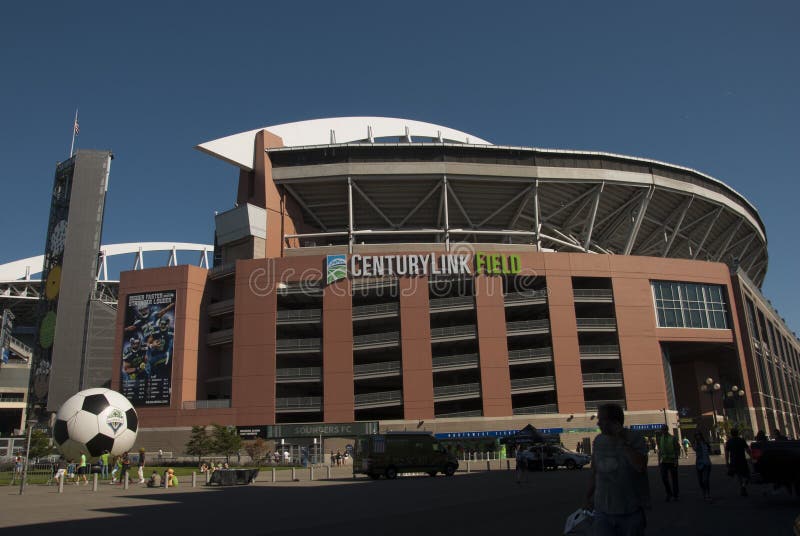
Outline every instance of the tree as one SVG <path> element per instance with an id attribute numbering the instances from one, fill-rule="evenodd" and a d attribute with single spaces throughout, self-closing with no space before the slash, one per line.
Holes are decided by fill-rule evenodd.
<path id="1" fill-rule="evenodd" d="M 241 438 L 238 434 L 235 427 L 230 427 L 222 425 L 214 424 L 212 433 L 213 443 L 213 451 L 226 457 L 228 463 L 231 455 L 238 454 L 241 448 Z"/>
<path id="2" fill-rule="evenodd" d="M 193 456 L 197 456 L 200 460 L 203 456 L 213 452 L 214 448 L 213 439 L 208 434 L 205 426 L 193 426 L 191 432 L 190 438 L 186 445 L 186 453 Z"/>
<path id="3" fill-rule="evenodd" d="M 41 458 L 53 454 L 54 448 L 51 443 L 51 440 L 47 433 L 41 430 L 36 429 L 32 431 L 29 458 L 32 459 Z"/>
<path id="4" fill-rule="evenodd" d="M 255 440 L 245 441 L 242 442 L 243 448 L 255 465 L 264 458 L 267 452 L 267 442 L 261 438 L 256 438 Z"/>

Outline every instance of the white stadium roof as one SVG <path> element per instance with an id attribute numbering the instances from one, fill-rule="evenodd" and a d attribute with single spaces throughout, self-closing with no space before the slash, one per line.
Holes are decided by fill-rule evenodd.
<path id="1" fill-rule="evenodd" d="M 295 147 L 366 141 L 388 137 L 405 138 L 410 142 L 413 138 L 429 138 L 433 140 L 478 145 L 492 145 L 491 143 L 476 136 L 440 125 L 406 119 L 381 117 L 339 117 L 309 120 L 275 125 L 236 134 L 199 144 L 196 148 L 210 155 L 221 159 L 246 170 L 252 170 L 254 163 L 254 143 L 256 134 L 262 130 L 266 130 L 282 139 L 285 147 Z"/>

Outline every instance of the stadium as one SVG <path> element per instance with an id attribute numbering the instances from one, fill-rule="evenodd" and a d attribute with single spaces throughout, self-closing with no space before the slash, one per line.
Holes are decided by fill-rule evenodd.
<path id="1" fill-rule="evenodd" d="M 567 445 L 596 433 L 596 407 L 610 401 L 624 405 L 629 424 L 645 431 L 666 424 L 675 430 L 708 429 L 720 422 L 797 436 L 800 431 L 798 385 L 800 342 L 760 291 L 768 265 L 766 229 L 755 207 L 728 185 L 701 172 L 667 163 L 616 154 L 495 145 L 476 136 L 439 125 L 394 118 L 352 117 L 313 120 L 265 127 L 199 144 L 198 149 L 230 164 L 238 178 L 235 207 L 217 215 L 213 267 L 171 266 L 121 273 L 115 347 L 116 361 L 112 384 L 140 406 L 141 439 L 154 449 L 167 444 L 179 452 L 192 425 L 223 423 L 269 439 L 344 437 L 363 426 L 385 430 L 426 429 L 444 438 L 495 437 L 530 424 L 560 436 Z"/>

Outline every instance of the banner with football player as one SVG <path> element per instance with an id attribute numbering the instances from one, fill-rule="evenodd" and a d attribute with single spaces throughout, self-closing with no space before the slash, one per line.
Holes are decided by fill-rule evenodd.
<path id="1" fill-rule="evenodd" d="M 121 392 L 135 406 L 166 406 L 170 404 L 172 369 L 172 359 L 174 336 L 174 314 L 176 295 L 175 290 L 128 295 L 125 307 L 125 321 L 123 336 L 121 378 Z"/>

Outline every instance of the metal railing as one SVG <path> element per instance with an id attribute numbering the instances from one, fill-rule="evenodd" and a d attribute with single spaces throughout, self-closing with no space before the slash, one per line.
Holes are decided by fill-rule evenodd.
<path id="1" fill-rule="evenodd" d="M 588 399 L 585 403 L 586 410 L 592 410 L 596 411 L 600 406 L 608 404 L 613 404 L 621 406 L 624 410 L 626 407 L 625 400 L 595 400 L 589 401 Z"/>
<path id="2" fill-rule="evenodd" d="M 482 416 L 482 410 L 473 410 L 469 411 L 455 412 L 450 413 L 436 414 L 434 418 L 447 418 L 470 417 L 478 417 Z"/>
<path id="3" fill-rule="evenodd" d="M 354 376 L 365 375 L 388 373 L 399 373 L 401 370 L 401 361 L 391 361 L 389 362 L 384 362 L 364 364 L 354 366 Z"/>
<path id="4" fill-rule="evenodd" d="M 18 339 L 8 334 L 7 338 L 7 342 L 10 349 L 19 355 L 25 358 L 30 358 L 32 355 L 33 349 Z"/>
<path id="5" fill-rule="evenodd" d="M 400 339 L 400 334 L 396 331 L 388 332 L 364 335 L 358 335 L 353 337 L 353 347 L 356 348 L 368 346 L 375 344 L 390 343 L 398 343 Z"/>
<path id="6" fill-rule="evenodd" d="M 583 385 L 600 384 L 617 383 L 621 384 L 623 380 L 622 373 L 582 373 Z"/>
<path id="7" fill-rule="evenodd" d="M 581 345 L 579 348 L 579 352 L 581 356 L 593 356 L 602 355 L 615 356 L 619 357 L 620 350 L 618 345 Z"/>
<path id="8" fill-rule="evenodd" d="M 354 319 L 368 317 L 373 315 L 390 314 L 396 314 L 399 310 L 399 303 L 395 302 L 378 304 L 352 307 L 352 318 Z"/>
<path id="9" fill-rule="evenodd" d="M 206 339 L 207 345 L 213 346 L 216 345 L 224 344 L 233 340 L 233 328 L 228 328 L 208 333 Z"/>
<path id="10" fill-rule="evenodd" d="M 481 389 L 480 383 L 471 383 L 469 384 L 450 385 L 446 386 L 434 387 L 434 398 L 439 397 L 446 397 L 462 395 L 480 395 Z"/>
<path id="11" fill-rule="evenodd" d="M 573 294 L 574 298 L 613 298 L 613 293 L 611 289 L 573 289 Z"/>
<path id="12" fill-rule="evenodd" d="M 547 330 L 549 329 L 549 319 L 541 319 L 539 320 L 517 321 L 511 322 L 507 322 L 506 326 L 507 332 L 510 334 L 530 331 Z"/>
<path id="13" fill-rule="evenodd" d="M 548 295 L 548 291 L 545 288 L 544 290 L 526 291 L 507 293 L 504 298 L 505 303 L 510 303 L 522 301 L 529 301 L 534 300 L 541 301 L 545 301 Z"/>
<path id="14" fill-rule="evenodd" d="M 577 328 L 616 328 L 616 319 L 612 318 L 577 318 Z"/>
<path id="15" fill-rule="evenodd" d="M 389 391 L 360 394 L 356 394 L 354 400 L 356 406 L 360 406 L 380 404 L 385 404 L 398 402 L 402 402 L 402 390 L 395 390 L 393 391 Z"/>
<path id="16" fill-rule="evenodd" d="M 278 339 L 276 342 L 276 349 L 278 352 L 283 351 L 287 352 L 292 351 L 317 350 L 321 349 L 321 338 L 301 338 L 299 339 Z"/>
<path id="17" fill-rule="evenodd" d="M 231 298 L 223 300 L 210 304 L 207 309 L 208 316 L 217 316 L 228 313 L 233 312 L 235 304 L 234 298 Z"/>
<path id="18" fill-rule="evenodd" d="M 433 369 L 441 368 L 454 367 L 465 365 L 472 365 L 477 366 L 479 362 L 479 358 L 477 353 L 472 353 L 468 354 L 462 354 L 449 356 L 435 357 L 432 360 Z"/>
<path id="19" fill-rule="evenodd" d="M 20 403 L 24 401 L 24 393 L 0 393 L 0 403 Z"/>
<path id="20" fill-rule="evenodd" d="M 322 397 L 286 397 L 282 398 L 276 398 L 276 409 L 302 409 L 317 410 L 321 408 L 322 402 Z"/>
<path id="21" fill-rule="evenodd" d="M 304 310 L 279 310 L 277 313 L 277 322 L 298 321 L 317 321 L 321 319 L 321 309 L 306 309 Z"/>
<path id="22" fill-rule="evenodd" d="M 361 290 L 391 287 L 397 286 L 398 282 L 397 278 L 392 278 L 388 279 L 383 279 L 368 281 L 354 281 L 352 284 L 352 290 Z"/>
<path id="23" fill-rule="evenodd" d="M 214 400 L 205 400 L 183 401 L 182 405 L 182 409 L 186 410 L 207 409 L 216 409 L 231 408 L 231 399 L 216 399 Z"/>
<path id="24" fill-rule="evenodd" d="M 315 282 L 304 282 L 300 284 L 279 284 L 277 287 L 278 294 L 283 295 L 302 294 L 312 296 L 322 296 L 322 288 Z"/>
<path id="25" fill-rule="evenodd" d="M 526 362 L 531 360 L 552 361 L 553 352 L 551 347 L 545 347 L 541 348 L 533 348 L 508 351 L 508 359 L 509 363 L 519 362 L 521 361 Z"/>
<path id="26" fill-rule="evenodd" d="M 467 336 L 476 336 L 476 325 L 464 325 L 462 326 L 457 326 L 438 328 L 431 328 L 431 340 L 450 338 L 450 337 Z"/>
<path id="27" fill-rule="evenodd" d="M 519 407 L 512 410 L 514 415 L 524 415 L 543 414 L 547 414 L 558 413 L 558 409 L 557 404 L 547 404 L 545 405 L 539 405 Z"/>
<path id="28" fill-rule="evenodd" d="M 542 377 L 511 379 L 511 387 L 512 391 L 515 389 L 520 389 L 540 387 L 553 387 L 555 383 L 553 376 L 546 376 Z"/>
<path id="29" fill-rule="evenodd" d="M 459 296 L 455 297 L 430 299 L 430 310 L 437 310 L 455 307 L 469 306 L 474 307 L 475 301 L 474 297 L 470 296 Z"/>
<path id="30" fill-rule="evenodd" d="M 321 379 L 322 371 L 321 367 L 297 367 L 293 368 L 280 368 L 276 369 L 276 379 Z"/>

